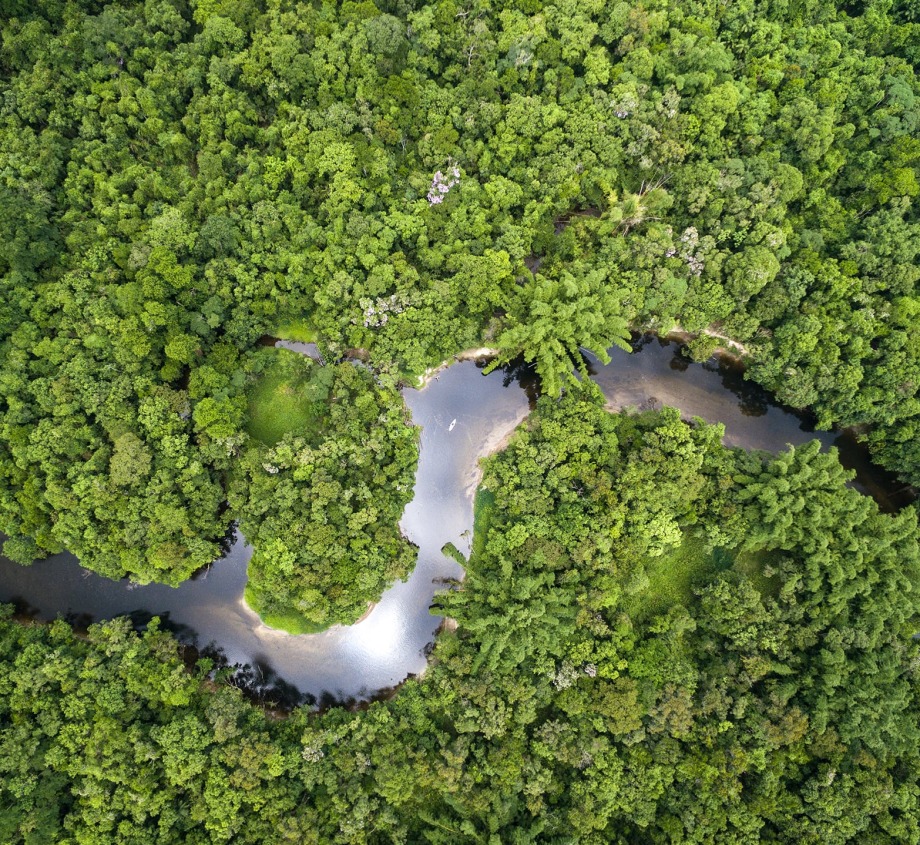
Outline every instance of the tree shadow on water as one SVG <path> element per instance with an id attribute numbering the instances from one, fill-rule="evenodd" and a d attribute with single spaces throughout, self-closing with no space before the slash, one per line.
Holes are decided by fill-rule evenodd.
<path id="1" fill-rule="evenodd" d="M 82 632 L 86 632 L 93 623 L 97 621 L 90 613 L 72 611 L 62 615 L 62 617 L 75 631 Z"/>
<path id="2" fill-rule="evenodd" d="M 40 609 L 36 607 L 20 596 L 13 596 L 7 599 L 3 599 L 0 604 L 13 606 L 13 617 L 20 621 L 34 621 L 42 618 Z"/>
<path id="3" fill-rule="evenodd" d="M 675 351 L 669 363 L 669 368 L 674 371 L 683 373 L 688 370 L 692 362 L 684 353 L 683 347 Z"/>
<path id="4" fill-rule="evenodd" d="M 744 416 L 751 417 L 758 417 L 766 415 L 769 409 L 769 404 L 756 396 L 744 396 L 739 397 L 738 408 Z"/>
<path id="5" fill-rule="evenodd" d="M 635 334 L 631 336 L 629 343 L 633 353 L 637 353 L 654 342 L 658 343 L 659 347 L 664 348 L 668 346 L 671 342 L 653 333 L 643 333 L 641 334 Z"/>
<path id="6" fill-rule="evenodd" d="M 261 655 L 255 655 L 251 663 L 229 665 L 224 657 L 225 666 L 233 672 L 228 678 L 228 682 L 242 691 L 248 698 L 261 705 L 275 709 L 289 710 L 302 705 L 313 706 L 316 702 L 316 697 L 308 693 L 302 693 L 298 688 L 281 677 L 273 668 L 267 659 Z M 213 654 L 215 650 L 208 649 L 208 657 Z"/>
<path id="7" fill-rule="evenodd" d="M 718 376 L 724 389 L 732 393 L 738 400 L 738 408 L 745 417 L 758 417 L 766 415 L 771 407 L 777 407 L 777 403 L 773 401 L 771 395 L 761 386 L 745 378 L 744 371 L 740 366 L 729 363 L 717 358 L 713 358 L 703 364 L 704 369 Z"/>
<path id="8" fill-rule="evenodd" d="M 505 389 L 516 383 L 524 392 L 528 399 L 529 404 L 533 409 L 540 394 L 539 381 L 534 364 L 526 362 L 523 358 L 519 357 L 504 365 L 500 369 L 503 377 L 502 385 Z M 490 362 L 478 362 L 479 369 L 484 369 Z"/>

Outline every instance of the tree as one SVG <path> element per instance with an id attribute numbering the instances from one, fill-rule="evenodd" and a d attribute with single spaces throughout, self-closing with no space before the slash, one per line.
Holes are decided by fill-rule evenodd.
<path id="1" fill-rule="evenodd" d="M 523 293 L 506 329 L 496 338 L 500 354 L 490 366 L 495 367 L 521 356 L 528 362 L 536 362 L 537 372 L 541 379 L 543 392 L 555 396 L 561 391 L 564 378 L 570 377 L 573 364 L 583 368 L 578 348 L 584 347 L 594 352 L 605 364 L 610 361 L 606 348 L 614 344 L 628 351 L 628 327 L 625 319 L 619 316 L 619 297 L 605 286 L 606 279 L 602 271 L 594 271 L 579 278 L 564 270 L 557 282 L 538 273 Z"/>

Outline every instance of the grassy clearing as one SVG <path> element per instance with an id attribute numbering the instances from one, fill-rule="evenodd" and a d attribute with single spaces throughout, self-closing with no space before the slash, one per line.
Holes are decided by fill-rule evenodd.
<path id="1" fill-rule="evenodd" d="M 639 590 L 626 598 L 626 610 L 638 620 L 665 613 L 671 607 L 678 604 L 686 605 L 693 597 L 693 589 L 711 578 L 718 571 L 733 568 L 745 576 L 764 598 L 775 597 L 779 589 L 778 577 L 767 575 L 770 565 L 778 562 L 776 553 L 763 551 L 751 552 L 737 552 L 719 549 L 707 552 L 703 540 L 685 535 L 681 543 L 659 557 L 646 559 L 643 563 L 648 582 Z"/>
<path id="2" fill-rule="evenodd" d="M 311 365 L 300 356 L 282 349 L 272 351 L 277 357 L 270 368 L 266 370 L 250 391 L 249 400 L 247 431 L 253 437 L 268 445 L 275 445 L 287 432 L 294 432 L 309 437 L 315 436 L 319 422 L 314 415 L 308 395 L 308 387 Z"/>
<path id="3" fill-rule="evenodd" d="M 495 495 L 491 492 L 482 488 L 478 488 L 474 502 L 474 522 L 470 561 L 475 560 L 484 551 L 488 532 L 495 509 Z"/>
<path id="4" fill-rule="evenodd" d="M 636 618 L 643 619 L 664 613 L 673 605 L 688 603 L 692 597 L 693 587 L 724 566 L 718 555 L 706 550 L 702 540 L 685 535 L 681 543 L 658 557 L 648 558 L 643 562 L 648 581 L 641 590 L 627 598 L 627 610 Z"/>
<path id="5" fill-rule="evenodd" d="M 279 325 L 274 332 L 274 336 L 283 340 L 308 343 L 318 341 L 318 334 L 314 328 L 304 319 L 287 321 Z"/>

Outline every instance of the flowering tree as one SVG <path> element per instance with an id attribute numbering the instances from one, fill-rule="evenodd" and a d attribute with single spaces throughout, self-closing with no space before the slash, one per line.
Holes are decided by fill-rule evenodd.
<path id="1" fill-rule="evenodd" d="M 441 204 L 448 192 L 460 182 L 460 172 L 458 167 L 451 165 L 450 170 L 450 178 L 446 177 L 441 171 L 437 171 L 434 175 L 427 197 L 430 205 Z"/>

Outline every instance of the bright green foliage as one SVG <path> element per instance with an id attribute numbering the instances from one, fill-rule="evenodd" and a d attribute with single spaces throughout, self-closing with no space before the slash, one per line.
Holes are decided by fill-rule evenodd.
<path id="1" fill-rule="evenodd" d="M 281 339 L 299 342 L 308 343 L 317 341 L 318 337 L 315 331 L 305 319 L 286 322 L 280 325 L 274 330 L 273 335 Z"/>
<path id="2" fill-rule="evenodd" d="M 237 691 L 223 685 L 206 692 L 207 661 L 189 673 L 178 658 L 176 643 L 153 624 L 141 637 L 131 631 L 126 619 L 92 627 L 86 640 L 76 639 L 63 621 L 48 627 L 21 626 L 4 617 L 0 622 L 0 654 L 5 668 L 0 699 L 0 796 L 0 837 L 4 842 L 37 844 L 54 842 L 131 843 L 220 842 L 242 824 L 227 811 L 230 806 L 255 815 L 268 800 L 280 811 L 293 805 L 271 786 L 286 768 L 285 755 L 271 745 L 262 715 L 245 704 Z"/>
<path id="3" fill-rule="evenodd" d="M 620 316 L 616 298 L 605 285 L 604 275 L 597 271 L 574 276 L 565 270 L 559 283 L 538 275 L 525 295 L 521 314 L 511 319 L 508 328 L 496 338 L 501 354 L 490 366 L 494 367 L 520 356 L 527 362 L 536 361 L 536 370 L 541 379 L 543 391 L 550 395 L 558 395 L 564 377 L 569 376 L 575 363 L 582 365 L 578 347 L 585 347 L 597 354 L 604 363 L 609 363 L 608 348 L 615 343 L 629 352 L 628 323 Z"/>
<path id="4" fill-rule="evenodd" d="M 590 394 L 539 405 L 537 419 L 488 465 L 485 481 L 496 497 L 488 539 L 471 561 L 462 589 L 443 598 L 443 607 L 459 619 L 458 643 L 443 642 L 438 651 L 460 688 L 461 710 L 453 717 L 461 736 L 482 737 L 475 758 L 514 754 L 525 784 L 516 800 L 481 805 L 474 824 L 480 833 L 545 824 L 542 842 L 564 833 L 581 842 L 757 841 L 768 828 L 776 841 L 790 841 L 808 830 L 808 841 L 911 840 L 917 835 L 916 772 L 901 765 L 920 733 L 914 630 L 920 562 L 916 513 L 882 516 L 871 501 L 846 488 L 836 456 L 817 453 L 817 444 L 770 459 L 722 450 L 710 429 L 690 428 L 668 415 L 608 418 Z M 458 823 L 474 802 L 447 802 L 437 819 Z M 774 508 L 776 486 L 791 492 L 788 511 Z M 478 794 L 470 778 L 464 794 Z"/>

